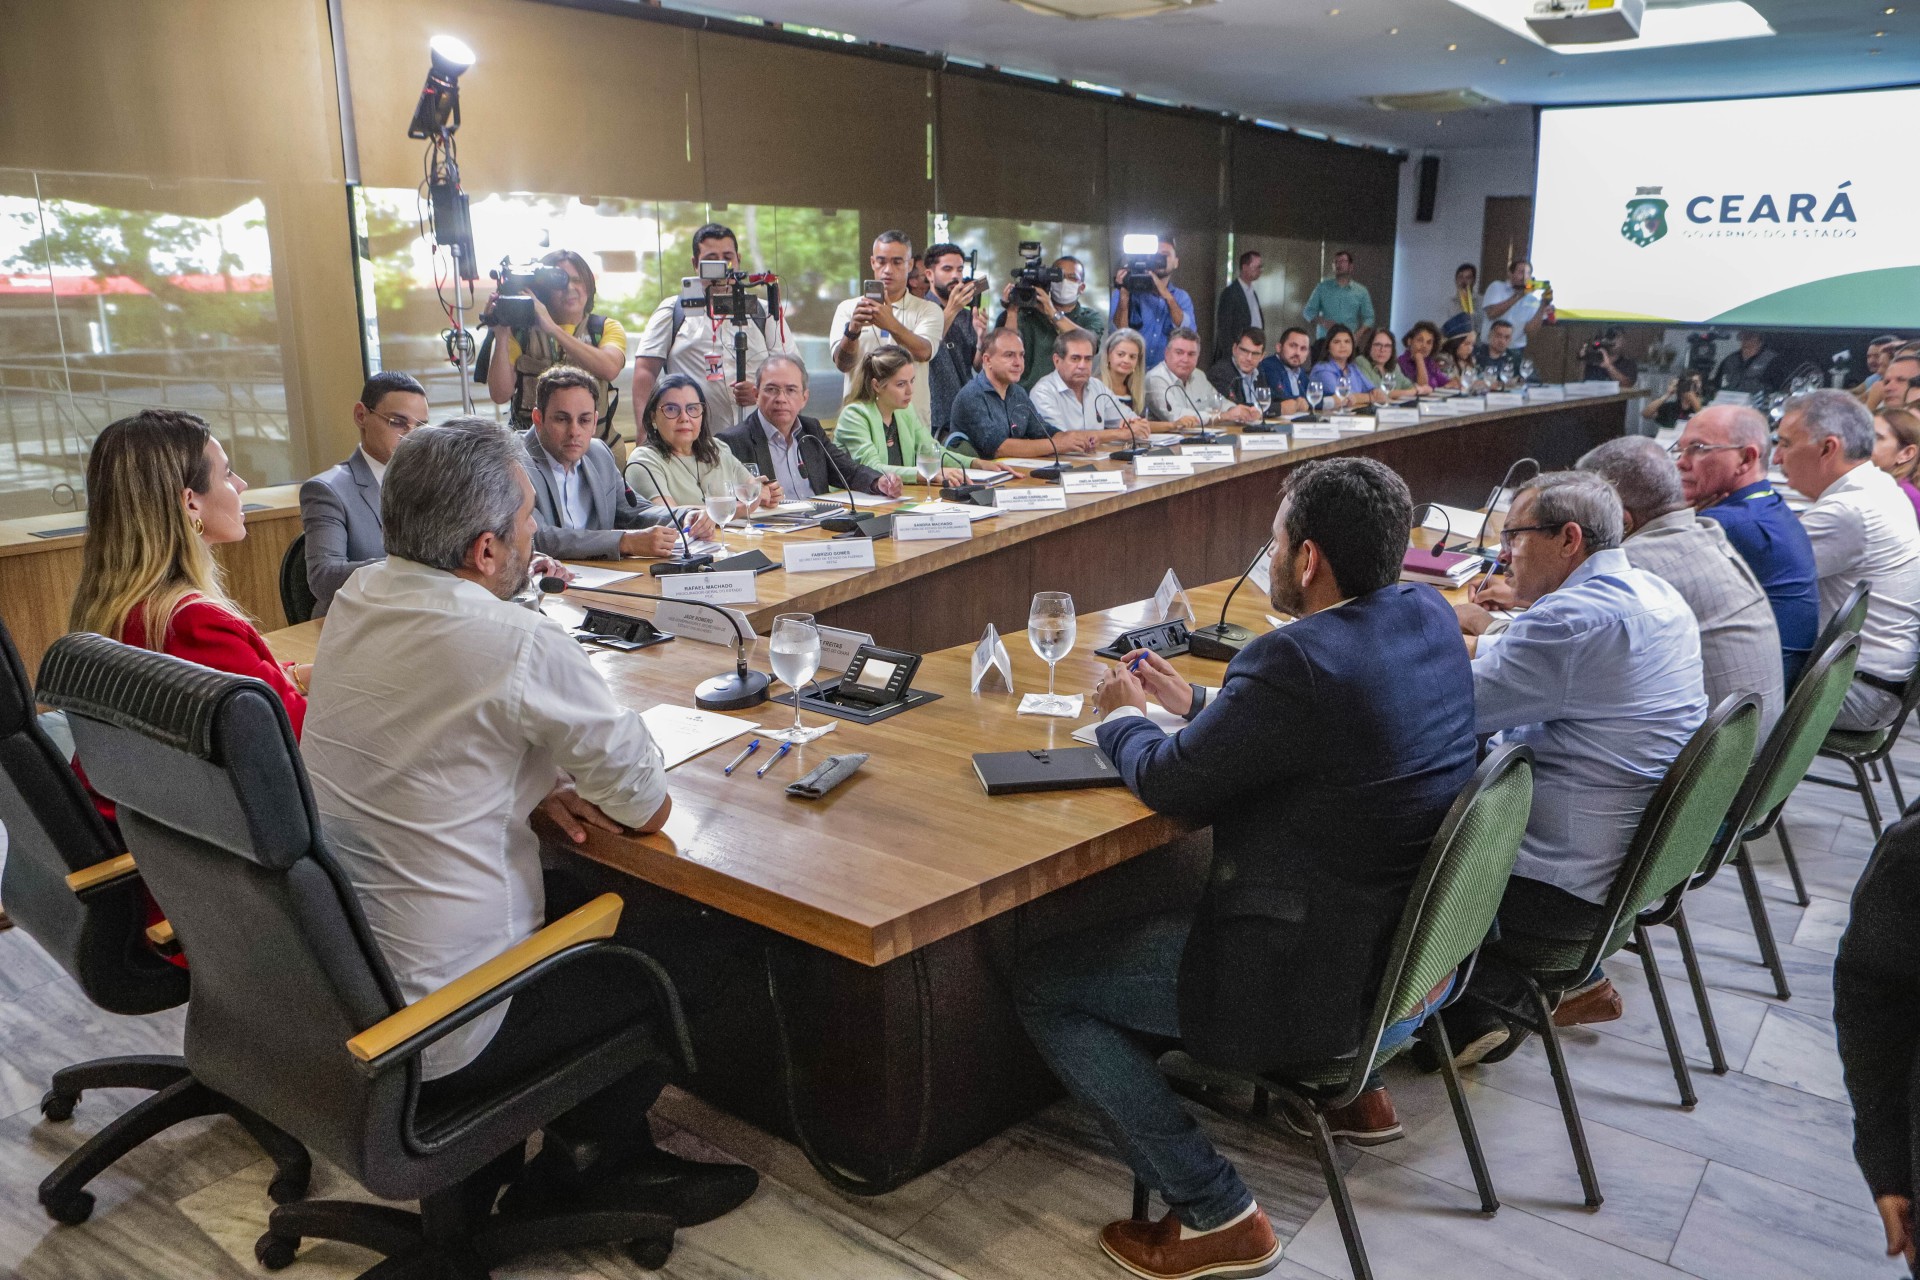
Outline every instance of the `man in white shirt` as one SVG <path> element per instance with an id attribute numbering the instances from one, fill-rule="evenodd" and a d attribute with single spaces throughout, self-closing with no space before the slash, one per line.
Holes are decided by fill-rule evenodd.
<path id="1" fill-rule="evenodd" d="M 1257 421 L 1260 415 L 1256 407 L 1233 405 L 1215 389 L 1198 367 L 1200 350 L 1197 332 L 1189 328 L 1178 328 L 1169 336 L 1164 360 L 1149 371 L 1146 382 L 1148 417 L 1154 421 L 1171 422 L 1176 428 L 1191 429 L 1218 422 L 1249 423 Z"/>
<path id="2" fill-rule="evenodd" d="M 1900 690 L 1920 656 L 1920 532 L 1913 507 L 1892 477 L 1871 464 L 1874 436 L 1872 414 L 1845 391 L 1822 390 L 1793 398 L 1779 425 L 1776 458 L 1793 488 L 1815 501 L 1800 517 L 1814 550 L 1822 625 L 1828 622 L 1846 595 L 1862 580 L 1872 582 L 1855 677 L 1835 724 L 1843 730 L 1866 731 L 1887 727 L 1899 712 Z"/>
<path id="3" fill-rule="evenodd" d="M 682 372 L 702 383 L 708 425 L 715 435 L 736 425 L 757 403 L 755 380 L 768 352 L 797 353 L 797 348 L 781 316 L 768 314 L 763 301 L 749 293 L 747 323 L 741 330 L 727 317 L 712 318 L 703 305 L 682 302 L 677 292 L 657 305 L 636 348 L 632 394 L 636 439 L 646 439 L 646 426 L 640 419 L 655 384 L 663 372 Z M 696 275 L 702 262 L 724 262 L 730 272 L 741 270 L 736 234 L 723 224 L 709 223 L 694 232 L 693 264 Z M 745 377 L 740 379 L 735 346 L 736 331 L 747 336 Z"/>
<path id="4" fill-rule="evenodd" d="M 1030 399 L 1043 420 L 1056 431 L 1107 432 L 1102 441 L 1136 443 L 1146 440 L 1150 424 L 1126 411 L 1109 387 L 1092 376 L 1095 353 L 1095 337 L 1084 329 L 1073 329 L 1060 336 L 1050 356 L 1054 370 L 1034 386 Z"/>
<path id="5" fill-rule="evenodd" d="M 1524 352 L 1532 337 L 1547 320 L 1551 301 L 1551 289 L 1537 289 L 1531 281 L 1531 264 L 1525 259 L 1517 259 L 1509 264 L 1507 280 L 1490 283 L 1483 294 L 1483 315 L 1487 321 L 1505 319 L 1514 326 L 1510 348 Z"/>
<path id="6" fill-rule="evenodd" d="M 619 704 L 580 646 L 554 621 L 510 601 L 526 582 L 534 529 L 534 494 L 518 438 L 484 419 L 459 419 L 409 433 L 389 463 L 383 494 L 388 559 L 359 573 L 337 594 L 317 654 L 302 752 L 330 843 L 404 1001 L 412 1003 L 536 932 L 547 921 L 549 888 L 529 816 L 539 809 L 576 843 L 590 826 L 607 832 L 659 830 L 672 810 L 662 758 L 639 715 Z M 648 984 L 608 955 L 555 975 L 438 1040 L 422 1055 L 423 1101 L 451 1107 L 522 1077 L 548 1060 L 658 1011 Z M 644 1116 L 665 1081 L 644 1069 L 609 1086 L 556 1122 L 555 1131 L 590 1139 L 602 1154 L 592 1166 L 596 1182 L 682 1218 L 715 1217 L 752 1194 L 753 1172 L 681 1162 L 654 1149 Z M 559 1175 L 561 1142 L 518 1186 L 522 1202 L 545 1195 Z M 678 942 L 648 932 L 632 940 L 649 951 Z"/>
<path id="7" fill-rule="evenodd" d="M 883 296 L 879 301 L 865 296 L 848 299 L 837 307 L 829 332 L 832 338 L 830 357 L 845 377 L 843 396 L 851 396 L 852 373 L 860 358 L 883 345 L 897 345 L 905 349 L 918 365 L 911 407 L 924 425 L 932 423 L 930 381 L 926 367 L 945 331 L 946 319 L 942 307 L 908 292 L 908 279 L 913 261 L 912 241 L 902 230 L 885 230 L 873 241 L 870 265 Z"/>

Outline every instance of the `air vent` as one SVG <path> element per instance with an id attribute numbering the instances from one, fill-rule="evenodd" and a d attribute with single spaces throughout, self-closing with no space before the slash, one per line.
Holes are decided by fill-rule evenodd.
<path id="1" fill-rule="evenodd" d="M 1499 100 L 1469 88 L 1458 88 L 1415 94 L 1370 96 L 1364 99 L 1382 111 L 1411 111 L 1429 114 L 1461 111 L 1502 104 Z"/>
<path id="2" fill-rule="evenodd" d="M 1217 0 L 1008 0 L 1020 7 L 1041 15 L 1078 20 L 1137 18 L 1179 12 L 1214 4 Z"/>

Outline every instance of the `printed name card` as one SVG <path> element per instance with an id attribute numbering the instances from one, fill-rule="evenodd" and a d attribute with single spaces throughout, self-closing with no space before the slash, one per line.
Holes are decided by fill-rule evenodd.
<path id="1" fill-rule="evenodd" d="M 1376 425 L 1380 427 L 1392 427 L 1417 425 L 1421 418 L 1421 410 L 1416 407 L 1383 407 L 1376 409 Z"/>
<path id="2" fill-rule="evenodd" d="M 1195 463 L 1233 463 L 1236 459 L 1235 449 L 1229 444 L 1217 445 L 1183 445 L 1180 450 L 1181 456 Z"/>
<path id="3" fill-rule="evenodd" d="M 1530 386 L 1527 394 L 1530 402 L 1537 403 L 1560 402 L 1566 400 L 1566 388 L 1560 385 L 1544 384 Z"/>
<path id="4" fill-rule="evenodd" d="M 714 604 L 757 603 L 756 575 L 750 571 L 687 573 L 669 575 L 660 579 L 662 595 L 671 600 L 699 600 Z"/>
<path id="5" fill-rule="evenodd" d="M 1453 412 L 1462 414 L 1484 412 L 1489 406 L 1488 398 L 1484 395 L 1465 395 L 1454 398 L 1453 403 Z"/>
<path id="6" fill-rule="evenodd" d="M 993 495 L 997 508 L 1010 511 L 1033 510 L 1064 510 L 1066 506 L 1066 493 L 1062 488 L 1048 487 L 1009 487 L 996 490 Z"/>
<path id="7" fill-rule="evenodd" d="M 1337 414 L 1332 416 L 1331 423 L 1337 432 L 1348 433 L 1369 432 L 1375 430 L 1375 424 L 1372 419 L 1356 415 Z"/>
<path id="8" fill-rule="evenodd" d="M 874 643 L 871 635 L 822 625 L 817 627 L 821 644 L 819 667 L 820 672 L 844 672 L 859 648 L 863 645 Z"/>
<path id="9" fill-rule="evenodd" d="M 1597 380 L 1588 380 L 1578 384 L 1582 389 L 1582 394 L 1591 397 L 1604 396 L 1618 393 L 1621 389 L 1618 383 L 1610 379 L 1599 379 Z"/>
<path id="10" fill-rule="evenodd" d="M 1062 487 L 1065 494 L 1125 493 L 1128 489 L 1123 473 L 1117 470 L 1102 471 L 1065 473 L 1062 477 Z"/>
<path id="11" fill-rule="evenodd" d="M 970 539 L 972 535 L 971 522 L 965 514 L 958 512 L 901 512 L 894 515 L 893 534 L 896 541 Z"/>
<path id="12" fill-rule="evenodd" d="M 1488 393 L 1485 398 L 1487 407 L 1493 409 L 1520 408 L 1524 406 L 1526 402 L 1525 396 L 1519 391 L 1498 391 Z"/>
<path id="13" fill-rule="evenodd" d="M 723 611 L 726 616 L 692 605 L 663 601 L 655 607 L 654 622 L 662 630 L 679 637 L 707 643 L 729 646 L 734 645 L 737 638 L 744 638 L 750 645 L 755 634 L 746 616 L 738 611 L 729 609 Z"/>
<path id="14" fill-rule="evenodd" d="M 1452 399 L 1430 398 L 1419 402 L 1419 413 L 1424 417 L 1449 416 L 1455 412 Z"/>
<path id="15" fill-rule="evenodd" d="M 1291 441 L 1289 435 L 1281 433 L 1263 433 L 1246 434 L 1241 440 L 1241 448 L 1243 452 L 1271 451 L 1283 451 L 1291 447 Z"/>
<path id="16" fill-rule="evenodd" d="M 1337 440 L 1340 435 L 1339 429 L 1331 422 L 1309 422 L 1301 421 L 1293 424 L 1293 438 L 1298 441 L 1313 440 Z"/>
<path id="17" fill-rule="evenodd" d="M 1195 474 L 1194 460 L 1189 456 L 1136 456 L 1133 465 L 1136 477 L 1169 476 L 1190 476 Z"/>
<path id="18" fill-rule="evenodd" d="M 797 541 L 788 543 L 784 550 L 784 567 L 788 573 L 840 570 L 869 569 L 876 567 L 873 540 L 866 538 L 851 539 L 815 542 Z"/>

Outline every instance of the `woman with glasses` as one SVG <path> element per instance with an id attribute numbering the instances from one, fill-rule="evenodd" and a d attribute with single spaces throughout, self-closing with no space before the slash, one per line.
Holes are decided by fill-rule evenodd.
<path id="1" fill-rule="evenodd" d="M 352 413 L 361 443 L 347 459 L 301 485 L 300 498 L 307 580 L 315 601 L 314 617 L 325 615 L 335 593 L 355 570 L 385 557 L 380 494 L 386 466 L 400 440 L 416 427 L 426 425 L 429 410 L 426 392 L 416 379 L 398 371 L 381 371 L 367 380 Z"/>
<path id="2" fill-rule="evenodd" d="M 1363 330 L 1359 337 L 1358 346 L 1361 353 L 1355 362 L 1376 388 L 1386 392 L 1390 401 L 1401 401 L 1417 397 L 1418 390 L 1396 361 L 1394 335 L 1383 326 Z"/>
<path id="3" fill-rule="evenodd" d="M 641 497 L 676 507 L 702 507 L 709 490 L 739 492 L 758 481 L 758 495 L 753 501 L 739 500 L 735 514 L 744 517 L 756 509 L 777 506 L 783 499 L 778 484 L 754 476 L 738 458 L 718 443 L 706 419 L 706 405 L 699 383 L 688 375 L 675 373 L 659 379 L 641 415 L 646 437 L 632 455 L 625 472 L 627 482 Z"/>

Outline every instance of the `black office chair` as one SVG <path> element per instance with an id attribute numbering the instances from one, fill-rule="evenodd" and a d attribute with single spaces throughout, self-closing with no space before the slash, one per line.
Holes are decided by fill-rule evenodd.
<path id="1" fill-rule="evenodd" d="M 87 795 L 64 756 L 36 722 L 33 688 L 4 624 L 0 624 L 0 818 L 7 830 L 9 845 L 1 889 L 18 924 L 74 979 L 88 999 L 108 1013 L 138 1016 L 172 1008 L 188 1000 L 189 973 L 163 959 L 147 941 L 141 876 Z M 91 1215 L 95 1198 L 84 1188 L 95 1176 L 148 1139 L 185 1119 L 224 1112 L 239 1120 L 279 1164 L 270 1194 L 282 1204 L 306 1194 L 311 1162 L 301 1145 L 194 1079 L 182 1056 L 129 1055 L 88 1061 L 57 1071 L 41 1104 L 42 1115 L 55 1122 L 70 1120 L 81 1094 L 94 1089 L 135 1088 L 155 1091 L 70 1154 L 39 1186 L 38 1200 L 55 1221 L 78 1225 Z"/>
<path id="2" fill-rule="evenodd" d="M 303 1235 L 353 1242 L 388 1256 L 369 1276 L 470 1278 L 525 1252 L 622 1241 L 643 1265 L 661 1265 L 672 1247 L 671 1218 L 623 1210 L 506 1218 L 489 1213 L 495 1192 L 518 1168 L 526 1138 L 598 1091 L 645 1064 L 691 1067 L 691 1049 L 672 982 L 649 956 L 608 942 L 622 903 L 607 893 L 413 1005 L 405 1005 L 346 880 L 328 850 L 283 706 L 266 685 L 88 635 L 68 635 L 52 646 L 42 670 L 41 700 L 69 714 L 79 753 L 95 786 L 118 802 L 122 832 L 194 961 L 186 1051 L 195 1074 L 302 1138 L 379 1197 L 421 1200 L 420 1214 L 354 1202 L 310 1202 L 277 1208 L 255 1254 L 270 1270 L 289 1264 Z M 649 984 L 660 1010 L 546 1063 L 498 1094 L 457 1108 L 421 1102 L 419 1057 L 428 1046 L 537 982 L 572 980 L 568 968 L 588 957 L 630 968 L 633 982 Z"/>
<path id="3" fill-rule="evenodd" d="M 318 603 L 309 584 L 305 559 L 306 534 L 302 533 L 295 538 L 284 553 L 279 570 L 279 591 L 284 615 L 289 626 L 309 621 L 314 615 Z"/>

